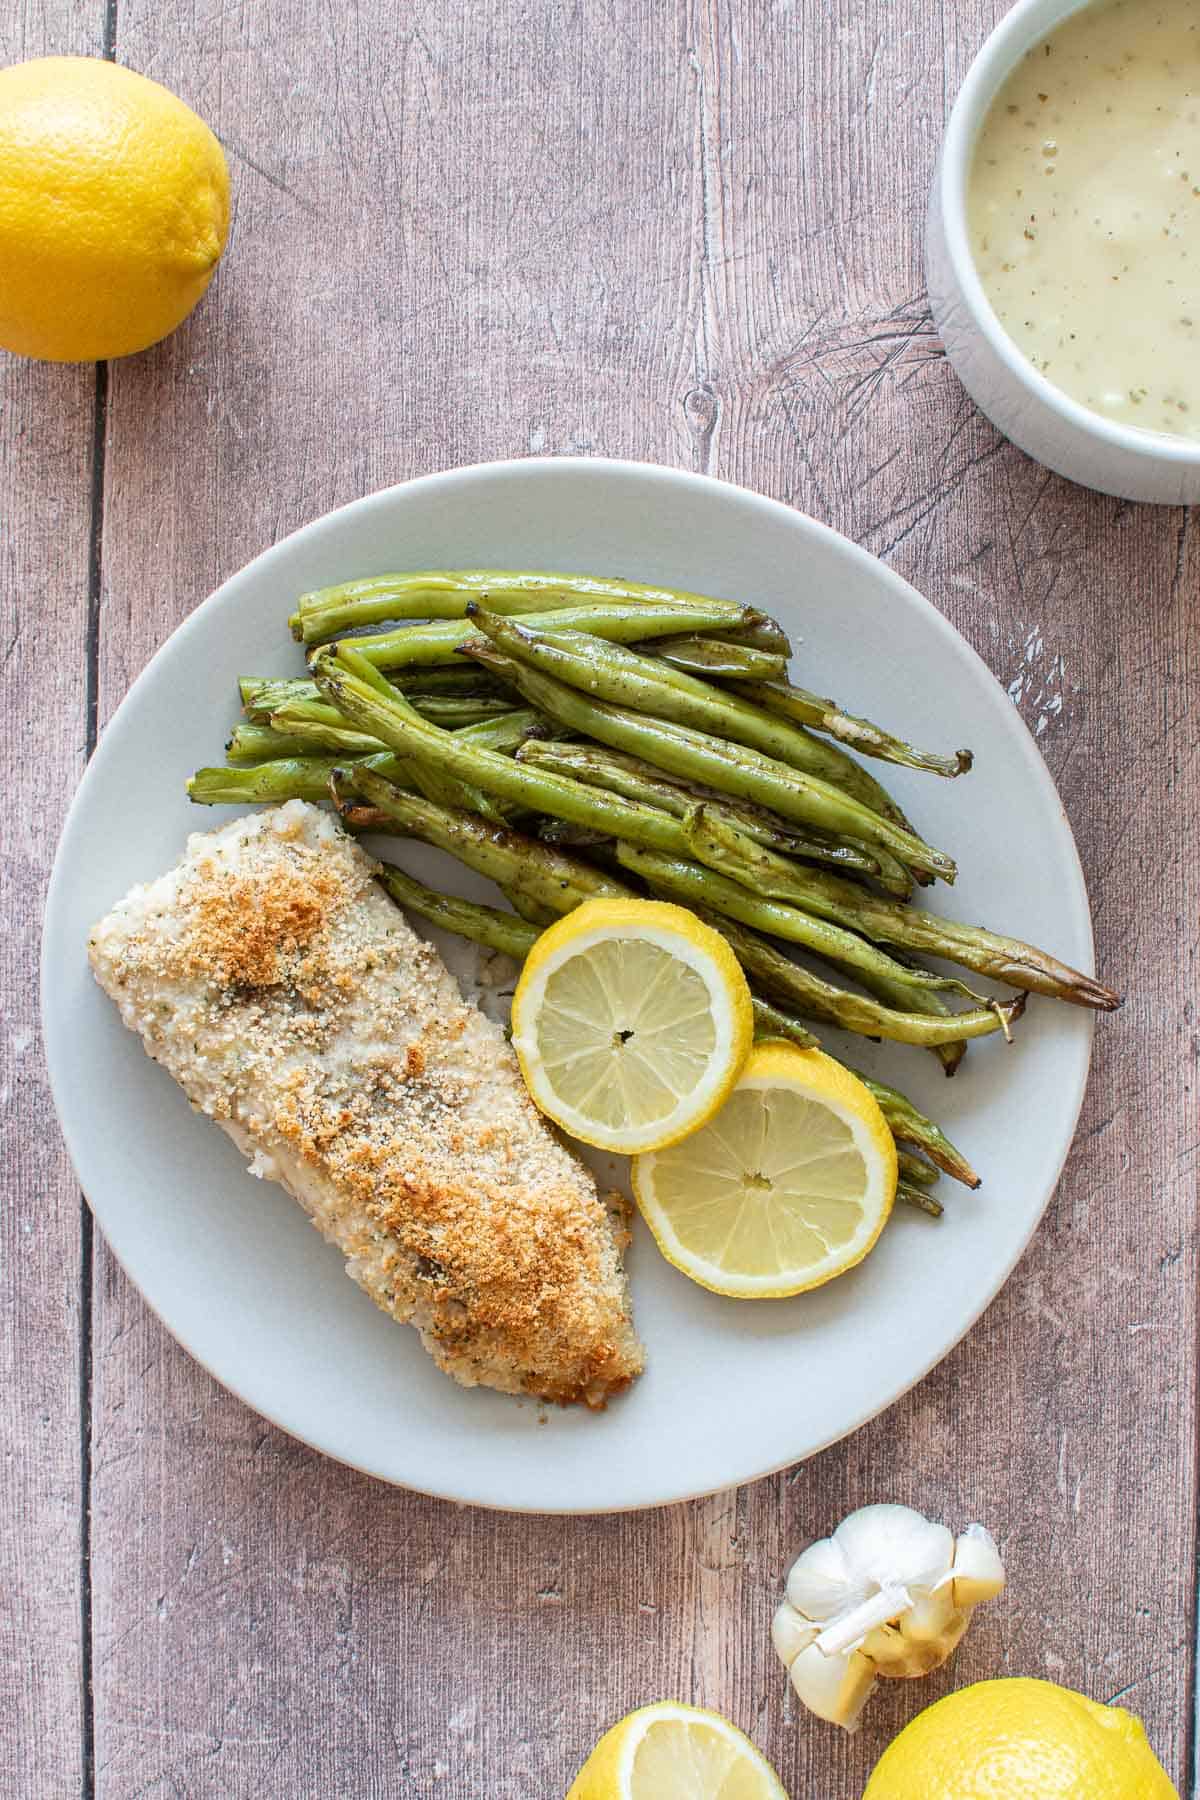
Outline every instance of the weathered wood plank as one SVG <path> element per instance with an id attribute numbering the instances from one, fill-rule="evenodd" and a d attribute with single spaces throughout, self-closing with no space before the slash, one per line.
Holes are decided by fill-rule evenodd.
<path id="1" fill-rule="evenodd" d="M 272 538 L 333 503 L 411 472 L 528 450 L 605 451 L 704 467 L 788 499 L 858 537 L 927 590 L 1013 688 L 1061 780 L 1092 882 L 1103 966 L 1139 997 L 1103 1029 L 1082 1135 L 1057 1204 L 1003 1298 L 938 1373 L 872 1428 L 792 1474 L 690 1507 L 606 1521 L 520 1520 L 468 1513 L 374 1485 L 281 1438 L 221 1392 L 170 1343 L 106 1256 L 96 1298 L 95 1551 L 98 1789 L 103 1795 L 321 1792 L 537 1800 L 559 1791 L 597 1732 L 625 1708 L 664 1692 L 722 1707 L 756 1735 L 794 1792 L 853 1798 L 889 1732 L 948 1680 L 885 1695 L 855 1742 L 795 1717 L 766 1635 L 782 1572 L 800 1543 L 866 1499 L 897 1498 L 996 1529 L 1013 1570 L 1011 1597 L 979 1622 L 954 1674 L 1044 1673 L 1136 1705 L 1171 1768 L 1183 1772 L 1192 1554 L 1194 1273 L 1181 920 L 1194 919 L 1197 870 L 1177 853 L 1196 801 L 1193 548 L 1172 514 L 1124 509 L 1048 480 L 978 420 L 937 353 L 923 309 L 918 228 L 946 97 L 1002 0 L 930 8 L 899 31 L 886 5 L 717 3 L 612 9 L 588 0 L 566 21 L 551 7 L 344 9 L 316 24 L 292 6 L 233 15 L 212 0 L 173 20 L 135 0 L 121 8 L 119 54 L 198 104 L 230 145 L 239 199 L 231 256 L 206 306 L 174 340 L 114 371 L 100 701 L 106 714 L 161 638 L 217 580 Z M 1147 1529 L 1130 1532 L 1128 1497 L 1135 1476 Z M 1172 903 L 1144 905 L 1144 870 Z"/>
<path id="2" fill-rule="evenodd" d="M 831 521 L 910 577 L 974 643 L 1019 704 L 1061 785 L 1092 891 L 1100 964 L 1131 1001 L 1098 1035 L 1094 1074 L 1075 1152 L 1048 1220 L 1001 1298 L 947 1364 L 881 1421 L 794 1475 L 748 1490 L 745 1517 L 757 1564 L 777 1573 L 799 1544 L 869 1498 L 894 1498 L 989 1524 L 1003 1541 L 1014 1581 L 1008 1602 L 980 1619 L 952 1674 L 880 1697 L 858 1742 L 829 1749 L 827 1735 L 790 1721 L 768 1662 L 751 1662 L 769 1701 L 761 1726 L 793 1791 L 856 1795 L 872 1760 L 901 1722 L 950 1683 L 994 1673 L 1042 1674 L 1139 1710 L 1170 1769 L 1182 1781 L 1190 1711 L 1194 1550 L 1195 1121 L 1191 1005 L 1199 870 L 1188 827 L 1200 788 L 1194 545 L 1181 512 L 1125 507 L 1051 477 L 999 440 L 966 400 L 933 340 L 921 293 L 920 218 L 940 122 L 943 29 L 948 93 L 1001 6 L 951 7 L 897 41 L 879 8 L 846 9 L 843 29 L 803 34 L 807 63 L 770 116 L 795 122 L 806 182 L 800 247 L 787 168 L 762 155 L 762 95 L 743 70 L 780 66 L 761 16 L 731 33 L 727 8 L 716 13 L 705 66 L 715 114 L 729 121 L 720 140 L 722 277 L 734 282 L 716 394 L 720 470 Z M 1131 1462 L 1154 1530 L 1130 1531 Z M 736 147 L 758 143 L 754 206 L 738 203 L 748 175 Z M 752 1720 L 759 1695 L 747 1679 L 739 1717 Z M 769 295 L 778 310 L 756 316 L 752 299 Z M 759 1604 L 760 1646 L 771 1594 Z M 822 93 L 822 112 L 801 100 Z"/>
<path id="3" fill-rule="evenodd" d="M 0 1543 L 0 1788 L 27 1800 L 79 1791 L 83 1770 L 83 1675 L 80 1584 L 83 1552 L 80 1451 L 81 1214 L 79 1193 L 57 1131 L 41 1058 L 37 987 L 39 923 L 45 886 L 63 813 L 84 764 L 87 738 L 87 655 L 91 497 L 96 380 L 93 368 L 38 366 L 0 352 L 0 760 L 5 772 L 5 847 L 0 859 L 0 1006 L 0 1158 L 6 1200 L 0 1211 L 0 1368 L 0 1461 L 4 1524 Z M 102 40 L 103 5 L 51 1 L 7 10 L 0 20 L 0 66 L 51 53 L 96 53 Z"/>

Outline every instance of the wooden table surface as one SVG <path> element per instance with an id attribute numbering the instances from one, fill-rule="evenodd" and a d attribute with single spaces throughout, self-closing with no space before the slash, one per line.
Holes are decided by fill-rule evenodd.
<path id="1" fill-rule="evenodd" d="M 3 598 L 3 1129 L 0 1624 L 0 1791 L 7 1796 L 420 1796 L 422 1800 L 553 1800 L 606 1723 L 663 1694 L 721 1707 L 757 1739 L 797 1800 L 854 1800 L 889 1735 L 949 1684 L 998 1673 L 1048 1676 L 1136 1709 L 1182 1791 L 1193 1794 L 1196 1263 L 1197 535 L 1186 512 L 1130 506 L 1071 487 L 1001 441 L 960 390 L 929 324 L 921 266 L 922 211 L 948 101 L 1005 0 L 575 0 L 244 5 L 237 0 L 23 0 L 0 15 L 0 62 L 60 51 L 113 56 L 174 88 L 213 124 L 229 153 L 236 202 L 230 250 L 207 300 L 166 344 L 108 368 L 39 366 L 0 356 L 0 562 Z M 1073 822 L 1093 898 L 1100 966 L 1130 999 L 1101 1029 L 1075 1153 L 1035 1244 L 981 1324 L 914 1393 L 849 1441 L 791 1472 L 703 1502 L 613 1519 L 536 1519 L 457 1509 L 372 1482 L 285 1438 L 220 1389 L 166 1336 L 93 1229 L 60 1144 L 40 1057 L 35 983 L 40 905 L 63 813 L 97 734 L 156 647 L 213 587 L 266 545 L 336 504 L 417 473 L 530 452 L 619 455 L 711 472 L 778 497 L 849 534 L 914 582 L 979 649 L 1037 734 Z M 884 1497 L 992 1526 L 1011 1570 L 1009 1595 L 980 1618 L 950 1671 L 879 1695 L 857 1740 L 799 1716 L 769 1645 L 768 1622 L 790 1557 L 854 1506 Z"/>

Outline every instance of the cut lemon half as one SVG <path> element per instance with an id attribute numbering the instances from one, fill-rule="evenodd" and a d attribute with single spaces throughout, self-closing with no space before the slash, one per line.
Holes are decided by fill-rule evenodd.
<path id="1" fill-rule="evenodd" d="M 864 1084 L 823 1052 L 773 1041 L 755 1046 L 724 1108 L 684 1143 L 637 1157 L 631 1176 L 639 1207 L 666 1258 L 689 1277 L 715 1292 L 736 1297 L 781 1297 L 819 1286 L 859 1263 L 875 1243 L 893 1206 L 897 1177 L 896 1145 L 880 1108 Z"/>
<path id="2" fill-rule="evenodd" d="M 570 1787 L 566 1800 L 788 1800 L 774 1771 L 746 1736 L 720 1715 L 678 1703 L 660 1702 L 630 1713 L 603 1736 Z"/>
<path id="3" fill-rule="evenodd" d="M 746 978 L 725 940 L 686 909 L 667 903 L 634 899 L 599 899 L 586 902 L 541 934 L 526 961 L 512 1005 L 512 1039 L 529 1092 L 541 1110 L 583 1142 L 625 1154 L 660 1148 L 684 1138 L 718 1110 L 731 1089 L 753 1041 L 753 1009 Z"/>

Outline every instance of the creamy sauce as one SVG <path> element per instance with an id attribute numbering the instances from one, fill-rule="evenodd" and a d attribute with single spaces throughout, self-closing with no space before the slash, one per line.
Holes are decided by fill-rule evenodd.
<path id="1" fill-rule="evenodd" d="M 999 318 L 1022 352 L 1046 378 L 1084 405 L 1115 422 L 1200 440 L 1200 0 L 1102 0 L 1068 20 L 1026 56 L 1002 88 L 982 127 L 969 182 L 969 231 L 978 273 Z"/>

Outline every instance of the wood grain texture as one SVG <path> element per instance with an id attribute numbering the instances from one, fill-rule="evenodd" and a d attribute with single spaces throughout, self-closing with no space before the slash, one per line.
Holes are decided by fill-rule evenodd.
<path id="1" fill-rule="evenodd" d="M 1188 1751 L 1195 1501 L 1195 1041 L 1198 546 L 1184 514 L 1120 506 L 1051 478 L 997 438 L 960 391 L 932 335 L 922 291 L 920 220 L 946 103 L 1003 0 L 956 0 L 897 10 L 882 0 L 583 0 L 568 10 L 531 0 L 315 8 L 121 0 L 117 55 L 195 103 L 227 143 L 237 191 L 232 247 L 211 295 L 179 334 L 111 374 L 98 677 L 102 719 L 162 639 L 212 586 L 273 539 L 334 504 L 414 472 L 533 451 L 619 454 L 709 470 L 778 496 L 854 536 L 925 590 L 989 661 L 1039 737 L 1076 828 L 1093 897 L 1102 969 L 1135 997 L 1102 1028 L 1082 1130 L 1056 1203 L 1001 1299 L 938 1371 L 882 1419 L 808 1465 L 736 1493 L 636 1517 L 572 1521 L 486 1516 L 388 1489 L 329 1463 L 262 1424 L 175 1348 L 101 1248 L 95 1290 L 92 1478 L 97 1795 L 294 1795 L 548 1800 L 615 1715 L 660 1693 L 719 1706 L 755 1735 L 798 1800 L 853 1800 L 896 1726 L 951 1683 L 998 1672 L 1043 1674 L 1132 1705 L 1181 1783 Z M 1011 1569 L 1010 1597 L 981 1617 L 950 1673 L 881 1694 L 856 1741 L 799 1718 L 769 1646 L 768 1624 L 785 1568 L 801 1544 L 860 1503 L 885 1497 L 995 1529 Z M 54 1655 L 79 1647 L 53 1618 L 40 1624 Z M 69 1581 L 75 1540 L 43 1558 Z M 36 574 L 52 553 L 25 537 Z M 29 1286 L 48 1305 L 49 1269 Z"/>
<path id="2" fill-rule="evenodd" d="M 87 756 L 89 579 L 96 382 L 94 369 L 37 366 L 0 352 L 0 759 L 5 781 L 0 897 L 0 1160 L 5 1190 L 0 1222 L 0 1591 L 0 1788 L 19 1799 L 79 1792 L 85 1761 L 81 1580 L 84 1551 L 81 1499 L 80 1326 L 86 1312 L 81 1201 L 56 1125 L 41 1054 L 37 993 L 38 944 L 43 897 L 61 818 Z M 0 19 L 0 66 L 40 55 L 99 51 L 104 8 L 46 0 L 5 10 Z"/>

